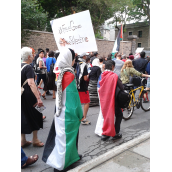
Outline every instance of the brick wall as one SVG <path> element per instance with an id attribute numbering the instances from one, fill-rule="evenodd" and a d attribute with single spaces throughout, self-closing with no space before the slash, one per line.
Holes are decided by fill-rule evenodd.
<path id="1" fill-rule="evenodd" d="M 49 48 L 51 52 L 52 49 L 53 51 L 58 50 L 54 37 L 53 33 L 49 32 L 36 31 L 32 31 L 32 32 L 29 38 L 26 42 L 21 45 L 22 47 L 26 46 L 34 48 L 37 53 L 39 47 L 40 48 L 41 48 L 45 50 L 47 48 Z"/>
<path id="2" fill-rule="evenodd" d="M 58 50 L 58 48 L 55 41 L 53 33 L 49 32 L 36 31 L 32 31 L 32 33 L 30 37 L 26 42 L 21 45 L 22 47 L 26 46 L 34 48 L 37 53 L 39 47 L 40 48 L 44 49 L 49 48 L 51 52 L 52 49 L 53 51 Z M 104 56 L 107 57 L 110 52 L 111 54 L 114 44 L 115 41 L 111 41 L 105 40 L 96 39 L 97 46 L 98 50 L 98 54 L 99 52 L 100 56 Z M 124 42 L 123 46 L 123 53 L 128 54 L 131 52 L 131 42 Z M 122 50 L 120 50 L 121 51 L 122 53 Z"/>

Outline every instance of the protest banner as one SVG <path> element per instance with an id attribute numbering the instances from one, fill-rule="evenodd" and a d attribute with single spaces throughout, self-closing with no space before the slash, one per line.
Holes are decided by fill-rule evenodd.
<path id="1" fill-rule="evenodd" d="M 139 48 L 136 49 L 135 53 L 139 53 L 143 51 L 144 48 L 139 47 Z"/>
<path id="2" fill-rule="evenodd" d="M 65 46 L 72 49 L 77 53 L 88 52 L 97 51 L 97 46 L 94 33 L 92 24 L 89 10 L 87 10 L 82 12 L 81 12 L 70 15 L 50 21 L 51 26 L 53 31 L 54 37 L 59 50 L 63 47 L 61 46 L 65 44 Z"/>

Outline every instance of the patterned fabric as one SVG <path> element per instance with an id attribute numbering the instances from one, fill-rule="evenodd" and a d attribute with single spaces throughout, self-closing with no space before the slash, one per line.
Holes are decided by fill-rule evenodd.
<path id="1" fill-rule="evenodd" d="M 70 68 L 63 68 L 58 70 L 60 70 L 60 74 L 58 75 L 57 82 L 57 89 L 58 97 L 57 95 L 58 101 L 58 105 L 59 103 L 58 108 L 56 111 L 56 115 L 58 118 L 61 112 L 62 106 L 62 82 L 63 76 L 65 72 L 69 72 L 75 75 L 74 69 L 72 67 Z"/>
<path id="2" fill-rule="evenodd" d="M 56 111 L 56 116 L 59 116 L 61 111 L 62 105 L 62 82 L 63 76 L 65 72 L 69 72 L 75 75 L 74 69 L 72 67 L 72 55 L 71 51 L 67 48 L 66 47 L 62 47 L 61 52 L 60 50 L 60 54 L 58 58 L 54 67 L 53 73 L 54 72 L 56 74 L 56 78 L 58 74 L 57 83 L 57 91 L 58 97 L 57 95 L 58 101 L 58 109 Z"/>
<path id="3" fill-rule="evenodd" d="M 97 90 L 97 81 L 95 80 L 90 80 L 89 82 L 88 89 L 90 98 L 90 102 L 89 106 L 98 106 L 99 104 L 99 100 Z"/>
<path id="4" fill-rule="evenodd" d="M 124 84 L 129 83 L 130 79 L 130 75 L 131 76 L 133 77 L 134 75 L 139 76 L 141 77 L 142 75 L 143 74 L 139 72 L 133 68 L 128 68 L 128 67 L 124 70 L 126 70 L 127 75 L 123 72 L 125 71 L 121 72 L 121 78 L 122 84 Z"/>

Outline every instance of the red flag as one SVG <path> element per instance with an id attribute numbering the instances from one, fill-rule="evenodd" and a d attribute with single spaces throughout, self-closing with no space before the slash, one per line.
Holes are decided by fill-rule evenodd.
<path id="1" fill-rule="evenodd" d="M 123 38 L 123 25 L 121 23 L 121 29 L 120 36 L 120 40 L 124 39 Z"/>

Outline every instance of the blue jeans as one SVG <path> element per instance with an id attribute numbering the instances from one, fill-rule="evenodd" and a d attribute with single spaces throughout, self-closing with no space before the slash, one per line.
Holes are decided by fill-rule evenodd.
<path id="1" fill-rule="evenodd" d="M 27 158 L 22 148 L 21 149 L 21 167 L 25 164 L 28 158 L 28 156 Z"/>
<path id="2" fill-rule="evenodd" d="M 150 88 L 150 78 L 148 78 L 147 81 L 147 86 L 145 87 Z"/>

